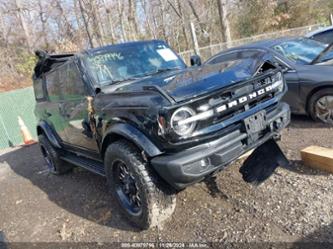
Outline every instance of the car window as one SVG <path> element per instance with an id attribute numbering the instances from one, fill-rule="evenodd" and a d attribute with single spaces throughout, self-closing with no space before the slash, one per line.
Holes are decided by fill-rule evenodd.
<path id="1" fill-rule="evenodd" d="M 120 46 L 114 46 L 87 56 L 86 61 L 89 70 L 95 82 L 101 86 L 145 76 L 154 74 L 164 70 L 186 68 L 184 63 L 165 43 L 143 43 L 141 44 L 136 44 Z"/>
<path id="2" fill-rule="evenodd" d="M 329 61 L 330 65 L 333 60 L 333 46 L 326 51 L 325 52 L 319 59 L 317 62 L 318 63 L 328 63 Z"/>
<path id="3" fill-rule="evenodd" d="M 320 53 L 324 51 L 327 46 L 327 45 L 317 41 L 305 38 L 300 38 L 291 40 L 279 43 L 273 46 L 273 49 L 283 56 L 284 57 L 296 63 L 297 64 L 303 64 L 301 65 L 309 64 L 320 55 Z"/>
<path id="4" fill-rule="evenodd" d="M 63 70 L 58 69 L 51 72 L 46 75 L 46 87 L 48 95 L 50 101 L 58 101 L 60 100 L 62 95 L 61 90 L 61 86 L 62 82 L 60 80 L 60 75 L 63 74 Z"/>
<path id="5" fill-rule="evenodd" d="M 80 72 L 77 66 L 74 62 L 73 62 L 66 65 L 66 70 L 64 74 L 63 75 L 65 78 L 63 80 L 64 83 L 63 86 L 64 99 L 74 99 L 81 98 L 86 95 L 85 86 L 84 82 L 82 80 Z"/>
<path id="6" fill-rule="evenodd" d="M 34 88 L 34 92 L 36 101 L 41 100 L 43 100 L 45 96 L 44 97 L 43 84 L 43 79 L 39 77 L 40 78 L 34 78 L 33 82 Z"/>
<path id="7" fill-rule="evenodd" d="M 218 63 L 229 62 L 237 60 L 250 58 L 253 57 L 257 57 L 264 52 L 260 51 L 261 50 L 242 50 L 244 51 L 239 51 L 218 55 L 211 60 L 208 61 L 207 64 L 214 64 Z"/>
<path id="8" fill-rule="evenodd" d="M 230 53 L 224 54 L 219 55 L 212 59 L 213 60 L 208 61 L 208 64 L 214 64 L 230 61 L 236 60 L 237 58 L 237 54 L 239 53 L 235 52 L 234 53 Z"/>
<path id="9" fill-rule="evenodd" d="M 333 42 L 333 30 L 328 30 L 330 31 L 326 31 L 313 36 L 312 39 L 317 40 L 315 41 L 319 41 L 326 44 L 329 44 Z"/>

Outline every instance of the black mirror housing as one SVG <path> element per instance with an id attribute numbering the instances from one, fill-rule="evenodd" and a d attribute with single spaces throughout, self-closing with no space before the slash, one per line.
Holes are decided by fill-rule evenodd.
<path id="1" fill-rule="evenodd" d="M 190 59 L 191 66 L 201 66 L 202 64 L 202 63 L 201 59 L 199 55 L 192 55 Z"/>

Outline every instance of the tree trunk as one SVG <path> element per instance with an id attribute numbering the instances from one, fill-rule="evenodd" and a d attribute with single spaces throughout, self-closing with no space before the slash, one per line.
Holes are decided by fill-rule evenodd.
<path id="1" fill-rule="evenodd" d="M 75 18 L 78 28 L 77 35 L 78 33 L 78 39 L 80 43 L 80 47 L 82 47 L 84 39 L 82 36 L 83 36 L 82 33 L 84 33 L 85 31 L 82 32 L 82 31 L 81 27 L 85 25 L 83 24 L 82 26 L 81 17 L 81 13 L 80 9 L 78 5 L 78 1 L 75 0 L 74 3 L 74 14 Z"/>
<path id="2" fill-rule="evenodd" d="M 105 44 L 104 34 L 103 33 L 103 29 L 101 25 L 101 21 L 99 13 L 99 11 L 96 5 L 95 0 L 90 0 L 91 11 L 91 15 L 92 15 L 95 32 L 97 36 L 99 43 L 101 46 Z"/>
<path id="3" fill-rule="evenodd" d="M 124 6 L 122 2 L 121 4 L 121 0 L 118 0 L 118 10 L 120 23 L 120 27 L 122 40 L 123 42 L 127 40 L 127 36 L 126 35 L 124 23 L 123 16 Z"/>
<path id="4" fill-rule="evenodd" d="M 39 13 L 39 17 L 41 24 L 42 28 L 42 32 L 44 44 L 46 51 L 49 47 L 49 45 L 47 37 L 47 32 L 46 27 L 47 19 L 46 19 L 43 7 L 42 2 L 41 0 L 38 0 Z"/>
<path id="5" fill-rule="evenodd" d="M 111 16 L 111 8 L 108 7 L 105 0 L 103 0 L 103 3 L 106 13 L 107 20 L 109 28 L 110 33 L 109 31 L 111 42 L 111 44 L 114 44 L 116 42 L 114 30 L 114 27 Z"/>
<path id="6" fill-rule="evenodd" d="M 30 52 L 34 52 L 32 50 L 32 42 L 30 36 L 30 35 L 27 24 L 26 23 L 23 15 L 23 11 L 21 5 L 20 0 L 15 0 L 16 8 L 17 8 L 17 12 L 20 22 L 21 26 L 23 30 L 24 34 L 27 44 L 28 48 Z"/>
<path id="7" fill-rule="evenodd" d="M 176 3 L 177 7 L 176 7 L 168 0 L 168 2 L 169 4 L 180 19 L 181 21 L 181 28 L 183 33 L 185 44 L 185 49 L 188 50 L 189 48 L 188 36 L 187 35 L 186 27 L 189 27 L 190 25 L 187 19 L 183 14 L 182 8 L 181 4 L 179 0 L 176 0 Z"/>
<path id="8" fill-rule="evenodd" d="M 190 7 L 195 18 L 196 19 L 201 31 L 201 32 L 208 41 L 210 44 L 210 36 L 207 31 L 206 29 L 206 25 L 204 24 L 203 23 L 200 18 L 196 10 L 192 1 L 193 0 L 187 0 Z"/>
<path id="9" fill-rule="evenodd" d="M 147 5 L 146 0 L 141 0 L 141 3 L 143 7 L 144 17 L 145 15 L 144 21 L 145 19 L 146 31 L 147 29 L 149 33 L 149 37 L 154 37 L 152 38 L 156 39 L 156 34 L 154 32 L 152 28 L 152 24 L 150 22 L 151 19 L 150 18 L 149 13 L 148 15 L 149 11 Z"/>
<path id="10" fill-rule="evenodd" d="M 85 28 L 88 38 L 89 43 L 91 48 L 94 48 L 94 46 L 91 34 L 90 33 L 87 20 L 85 15 L 83 6 L 82 1 L 83 0 L 78 0 L 81 14 L 84 24 Z"/>
<path id="11" fill-rule="evenodd" d="M 228 17 L 227 6 L 226 6 L 227 4 L 225 0 L 217 0 L 218 9 L 221 28 L 222 38 L 223 41 L 229 43 L 232 41 L 230 29 L 230 25 Z"/>
<path id="12" fill-rule="evenodd" d="M 130 31 L 132 34 L 133 39 L 136 40 L 138 37 L 138 29 L 136 17 L 136 4 L 133 3 L 136 3 L 132 0 L 128 0 L 128 9 L 129 7 L 128 21 L 130 29 Z"/>

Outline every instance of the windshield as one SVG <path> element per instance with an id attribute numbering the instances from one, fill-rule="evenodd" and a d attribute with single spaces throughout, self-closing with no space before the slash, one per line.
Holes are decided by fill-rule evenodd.
<path id="1" fill-rule="evenodd" d="M 162 43 L 150 42 L 152 43 L 138 43 L 117 45 L 88 56 L 86 60 L 89 69 L 95 81 L 101 86 L 133 79 L 154 74 L 168 70 L 185 68 L 185 64 L 166 44 Z"/>
<path id="2" fill-rule="evenodd" d="M 272 46 L 274 47 L 272 48 L 285 57 L 294 62 L 297 64 L 309 64 L 320 55 L 320 53 L 324 51 L 327 46 L 327 45 L 317 41 L 305 38 L 299 38 L 297 39 L 291 40 Z"/>

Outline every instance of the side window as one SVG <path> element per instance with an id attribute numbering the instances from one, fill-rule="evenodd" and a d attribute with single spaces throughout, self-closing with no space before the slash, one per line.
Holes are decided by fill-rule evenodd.
<path id="1" fill-rule="evenodd" d="M 327 44 L 329 44 L 333 42 L 333 30 L 329 30 L 331 31 L 325 31 L 327 32 L 320 33 L 314 36 L 313 39 L 321 42 Z"/>
<path id="2" fill-rule="evenodd" d="M 333 59 L 333 46 L 327 50 L 326 53 L 324 53 L 321 57 L 318 62 L 320 63 L 324 63 L 330 61 L 330 63 Z"/>
<path id="3" fill-rule="evenodd" d="M 61 98 L 61 84 L 59 74 L 60 76 L 60 70 L 56 70 L 51 72 L 46 75 L 46 87 L 50 102 L 51 101 L 59 101 Z"/>
<path id="4" fill-rule="evenodd" d="M 233 53 L 223 54 L 215 57 L 215 58 L 208 62 L 208 64 L 215 64 L 225 62 L 233 61 L 237 59 L 237 54 L 239 53 L 235 52 Z"/>
<path id="5" fill-rule="evenodd" d="M 259 56 L 263 53 L 263 51 L 257 50 L 245 50 L 247 51 L 243 51 L 240 53 L 240 57 L 241 59 L 248 58 L 255 58 Z"/>
<path id="6" fill-rule="evenodd" d="M 254 57 L 260 56 L 259 55 L 264 52 L 257 50 L 245 50 L 243 51 L 238 51 L 225 54 L 223 54 L 214 58 L 214 59 L 209 62 L 208 63 L 208 64 L 212 64 L 230 62 L 235 61 L 240 59 L 244 59 Z"/>
<path id="7" fill-rule="evenodd" d="M 34 91 L 36 101 L 43 100 L 45 96 L 44 97 L 43 84 L 43 79 L 41 78 L 35 78 L 33 79 Z"/>
<path id="8" fill-rule="evenodd" d="M 63 87 L 64 97 L 66 99 L 74 99 L 81 98 L 86 95 L 86 89 L 83 81 L 82 80 L 80 72 L 75 63 L 71 63 L 66 66 L 66 78 L 65 83 Z"/>

